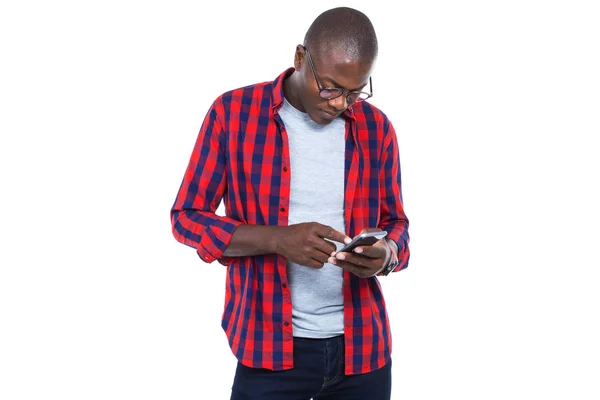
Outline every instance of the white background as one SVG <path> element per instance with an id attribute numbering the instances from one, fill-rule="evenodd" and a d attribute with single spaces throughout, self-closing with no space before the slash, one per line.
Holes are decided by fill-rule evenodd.
<path id="1" fill-rule="evenodd" d="M 387 113 L 397 129 L 401 155 L 405 207 L 410 223 L 412 257 L 408 269 L 383 281 L 394 337 L 393 399 L 600 399 L 600 351 L 598 231 L 600 213 L 598 144 L 600 100 L 599 17 L 592 1 L 440 1 L 428 0 L 392 2 L 366 1 L 263 2 L 123 1 L 36 1 L 4 2 L 0 8 L 0 167 L 2 194 L 0 198 L 0 399 L 228 399 L 235 363 L 220 325 L 224 291 L 224 267 L 200 262 L 194 250 L 174 241 L 168 215 L 205 113 L 216 96 L 229 89 L 275 78 L 292 64 L 294 49 L 316 15 L 339 4 L 356 7 L 371 17 L 379 37 L 380 55 L 373 77 L 375 104 Z"/>

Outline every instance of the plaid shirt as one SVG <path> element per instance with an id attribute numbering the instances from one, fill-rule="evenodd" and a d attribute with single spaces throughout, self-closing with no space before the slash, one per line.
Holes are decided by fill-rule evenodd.
<path id="1" fill-rule="evenodd" d="M 239 224 L 287 225 L 290 196 L 290 157 L 286 129 L 278 113 L 283 103 L 283 80 L 294 71 L 290 68 L 272 82 L 266 82 L 230 91 L 218 97 L 209 110 L 202 125 L 180 188 L 171 211 L 173 234 L 177 240 L 196 249 L 201 259 L 208 263 L 217 260 L 227 267 L 225 300 L 222 324 L 233 353 L 242 364 L 252 367 L 282 370 L 293 368 L 292 303 L 286 268 L 286 259 L 278 254 L 238 257 L 227 257 L 223 255 L 234 231 Z M 388 238 L 398 243 L 400 263 L 395 271 L 406 268 L 409 258 L 408 220 L 403 210 L 398 146 L 396 135 L 391 123 L 380 110 L 366 102 L 358 102 L 343 113 L 346 123 L 344 217 L 347 235 L 353 237 L 364 228 L 378 227 L 388 232 Z M 391 355 L 391 334 L 384 300 L 377 277 L 360 278 L 344 270 L 345 374 L 367 373 L 385 365 Z M 218 216 L 215 212 L 222 199 L 224 203 L 226 216 Z"/>

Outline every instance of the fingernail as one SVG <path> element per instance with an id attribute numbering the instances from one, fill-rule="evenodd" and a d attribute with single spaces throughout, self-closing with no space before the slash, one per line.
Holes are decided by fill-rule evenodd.
<path id="1" fill-rule="evenodd" d="M 329 259 L 328 257 L 328 262 L 332 264 L 336 264 L 336 259 L 332 257 L 330 257 Z"/>
<path id="2" fill-rule="evenodd" d="M 334 251 L 330 254 L 333 258 L 335 256 L 336 252 L 337 251 Z"/>
<path id="3" fill-rule="evenodd" d="M 345 244 L 349 244 L 352 240 L 351 238 L 347 237 L 344 239 Z"/>
<path id="4" fill-rule="evenodd" d="M 362 253 L 363 251 L 363 249 L 361 248 L 356 248 L 355 251 L 357 253 Z"/>
<path id="5" fill-rule="evenodd" d="M 344 260 L 345 258 L 343 254 L 340 253 L 336 255 L 337 259 Z"/>

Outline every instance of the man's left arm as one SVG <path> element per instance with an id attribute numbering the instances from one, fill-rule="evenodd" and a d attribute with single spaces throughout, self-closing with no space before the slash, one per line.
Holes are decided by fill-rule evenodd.
<path id="1" fill-rule="evenodd" d="M 387 237 L 371 246 L 359 246 L 350 252 L 332 252 L 328 262 L 339 266 L 362 278 L 382 274 L 387 275 L 396 255 L 398 263 L 392 272 L 402 270 L 408 266 L 409 250 L 408 220 L 404 212 L 401 189 L 401 180 L 399 154 L 396 134 L 390 122 L 386 120 L 384 124 L 384 144 L 382 152 L 379 181 L 380 212 L 379 225 L 375 228 L 365 228 L 359 233 L 383 230 L 388 232 Z"/>
<path id="2" fill-rule="evenodd" d="M 386 119 L 384 122 L 384 143 L 381 161 L 379 192 L 381 201 L 380 208 L 380 221 L 377 227 L 388 232 L 386 239 L 391 246 L 392 250 L 396 252 L 399 262 L 394 272 L 407 268 L 410 255 L 409 246 L 410 240 L 408 230 L 409 222 L 404 211 L 402 193 L 400 161 L 398 143 L 396 133 L 390 121 Z"/>

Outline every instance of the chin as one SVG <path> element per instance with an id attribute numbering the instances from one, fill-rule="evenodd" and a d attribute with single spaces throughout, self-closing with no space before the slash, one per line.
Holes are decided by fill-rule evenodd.
<path id="1" fill-rule="evenodd" d="M 315 122 L 321 125 L 327 125 L 331 123 L 335 118 L 328 117 L 328 116 L 321 110 L 316 109 L 309 113 L 309 117 Z"/>

